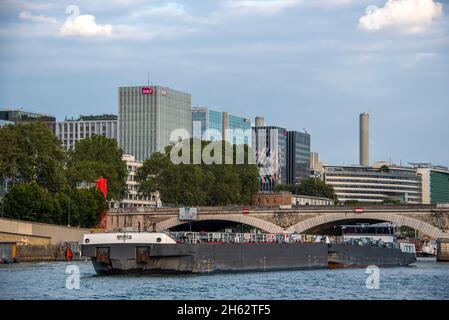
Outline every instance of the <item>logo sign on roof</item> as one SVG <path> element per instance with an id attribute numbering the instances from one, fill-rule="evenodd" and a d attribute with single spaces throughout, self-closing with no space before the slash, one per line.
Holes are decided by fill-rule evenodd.
<path id="1" fill-rule="evenodd" d="M 149 87 L 143 87 L 141 90 L 142 95 L 149 95 L 153 94 L 153 88 Z"/>

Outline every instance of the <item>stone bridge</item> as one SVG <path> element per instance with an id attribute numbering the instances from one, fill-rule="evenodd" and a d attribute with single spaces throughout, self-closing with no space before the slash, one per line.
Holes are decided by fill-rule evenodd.
<path id="1" fill-rule="evenodd" d="M 197 217 L 192 223 L 214 221 L 226 221 L 249 225 L 269 233 L 306 233 L 317 229 L 321 226 L 327 225 L 368 221 L 374 222 L 390 222 L 412 228 L 434 239 L 443 238 L 449 239 L 449 205 L 386 205 L 352 206 L 341 205 L 331 206 L 304 206 L 285 209 L 274 207 L 247 207 L 245 211 L 240 207 L 199 207 Z M 116 230 L 126 227 L 143 230 L 154 231 L 166 231 L 189 222 L 179 220 L 179 208 L 135 208 L 133 209 L 111 209 L 108 214 L 108 230 Z"/>

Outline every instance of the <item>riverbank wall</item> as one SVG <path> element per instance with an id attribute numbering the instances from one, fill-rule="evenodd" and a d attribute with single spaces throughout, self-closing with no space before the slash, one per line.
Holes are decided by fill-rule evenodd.
<path id="1" fill-rule="evenodd" d="M 70 246 L 72 250 L 74 259 L 80 259 L 78 242 L 82 239 L 83 234 L 90 233 L 91 229 L 78 228 L 55 225 L 50 224 L 38 223 L 9 219 L 0 219 L 0 243 L 8 243 L 15 244 L 14 256 L 13 258 L 16 262 L 35 261 L 45 261 L 60 260 L 64 259 L 65 247 Z"/>

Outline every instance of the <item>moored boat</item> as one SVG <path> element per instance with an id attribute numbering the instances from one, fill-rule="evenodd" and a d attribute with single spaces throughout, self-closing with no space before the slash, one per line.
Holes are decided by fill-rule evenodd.
<path id="1" fill-rule="evenodd" d="M 374 265 L 378 267 L 386 267 L 407 266 L 416 261 L 416 249 L 414 244 L 405 242 L 398 242 L 394 234 L 394 228 L 389 226 L 372 226 L 360 224 L 362 225 L 354 225 L 342 226 L 342 242 L 338 243 L 334 243 L 329 246 L 329 268 L 365 267 L 370 265 Z"/>
<path id="2" fill-rule="evenodd" d="M 320 241 L 309 242 L 299 235 L 267 234 L 198 233 L 192 232 L 170 233 L 144 232 L 127 232 L 123 233 L 110 233 L 86 234 L 82 241 L 82 252 L 83 256 L 91 257 L 94 268 L 98 274 L 130 273 L 134 272 L 143 273 L 192 273 L 197 274 L 227 272 L 291 270 L 327 268 L 328 262 L 328 245 L 323 237 Z"/>

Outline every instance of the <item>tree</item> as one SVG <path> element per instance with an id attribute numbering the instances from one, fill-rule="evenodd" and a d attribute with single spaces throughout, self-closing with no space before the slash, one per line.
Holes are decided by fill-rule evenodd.
<path id="1" fill-rule="evenodd" d="M 65 154 L 58 139 L 52 133 L 44 123 L 29 123 L 25 124 L 8 125 L 0 129 L 0 182 L 7 182 L 12 185 L 19 183 L 28 183 L 35 182 L 47 190 L 54 192 L 63 187 L 66 183 L 64 172 Z"/>
<path id="2" fill-rule="evenodd" d="M 107 138 L 103 136 L 96 135 L 79 141 L 76 145 L 75 149 L 69 153 L 69 157 L 67 173 L 71 187 L 75 187 L 80 183 L 89 183 L 94 184 L 96 180 L 100 177 L 106 178 L 108 190 L 107 195 L 107 200 L 119 200 L 123 198 L 126 190 L 126 179 L 128 174 L 126 164 L 122 159 L 123 151 L 119 148 L 116 140 Z"/>
<path id="3" fill-rule="evenodd" d="M 79 189 L 63 192 L 59 192 L 53 195 L 33 181 L 32 183 L 14 185 L 4 198 L 4 206 L 5 216 L 9 218 L 37 222 L 57 224 L 69 224 L 68 215 L 70 212 L 70 224 L 82 227 L 94 227 L 99 221 L 100 213 L 107 209 L 107 205 L 101 192 L 93 188 L 89 189 Z"/>
<path id="4" fill-rule="evenodd" d="M 171 162 L 169 155 L 173 146 L 169 146 L 163 153 L 156 153 L 146 160 L 138 171 L 137 178 L 140 183 L 140 191 L 146 195 L 158 191 L 163 202 L 172 204 L 189 206 L 210 205 L 249 204 L 251 200 L 251 196 L 258 192 L 258 174 L 256 164 L 224 164 L 207 164 L 203 161 L 199 164 L 175 164 Z M 237 151 L 236 146 L 226 145 L 231 151 L 235 160 Z M 222 160 L 226 159 L 225 154 L 226 143 L 222 143 Z M 248 159 L 248 147 L 246 145 L 243 158 Z M 209 143 L 202 141 L 201 150 L 203 151 Z M 192 159 L 193 147 L 190 151 L 190 159 Z M 193 140 L 188 141 L 192 147 Z"/>
<path id="5" fill-rule="evenodd" d="M 56 223 L 61 223 L 62 211 L 57 200 L 52 197 L 47 190 L 41 187 L 35 182 L 27 183 L 14 185 L 10 191 L 5 195 L 4 202 L 5 216 L 10 218 L 37 222 Z"/>
<path id="6" fill-rule="evenodd" d="M 274 189 L 277 191 L 288 191 L 293 193 L 293 194 L 309 196 L 320 197 L 332 199 L 336 201 L 337 199 L 334 188 L 330 185 L 326 184 L 323 180 L 315 178 L 311 178 L 302 181 L 299 185 L 279 185 Z"/>

